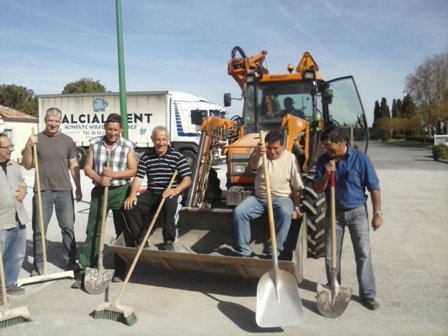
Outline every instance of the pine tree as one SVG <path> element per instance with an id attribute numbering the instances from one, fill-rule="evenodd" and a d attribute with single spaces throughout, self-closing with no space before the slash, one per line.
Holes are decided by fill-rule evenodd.
<path id="1" fill-rule="evenodd" d="M 380 111 L 381 109 L 381 117 L 384 118 L 389 118 L 391 117 L 390 112 L 389 105 L 388 107 L 387 101 L 385 97 L 384 96 L 381 100 Z"/>

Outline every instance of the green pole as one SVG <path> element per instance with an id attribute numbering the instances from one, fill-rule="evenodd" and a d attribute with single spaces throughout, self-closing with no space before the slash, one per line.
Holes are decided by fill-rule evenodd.
<path id="1" fill-rule="evenodd" d="M 123 131 L 122 136 L 128 140 L 128 129 L 127 106 L 126 94 L 125 73 L 124 63 L 123 40 L 122 26 L 121 5 L 121 0 L 116 0 L 116 10 L 117 32 L 118 61 L 119 73 L 119 81 L 120 103 L 120 112 L 123 122 Z"/>

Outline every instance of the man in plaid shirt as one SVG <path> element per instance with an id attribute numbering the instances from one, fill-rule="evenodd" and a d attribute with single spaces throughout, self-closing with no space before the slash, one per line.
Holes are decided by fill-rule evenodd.
<path id="1" fill-rule="evenodd" d="M 94 138 L 90 141 L 91 145 L 88 152 L 84 169 L 86 176 L 92 179 L 95 186 L 91 192 L 91 201 L 86 232 L 86 239 L 79 258 L 82 269 L 72 288 L 81 288 L 83 271 L 88 267 L 95 267 L 98 254 L 102 215 L 102 204 L 104 193 L 104 188 L 108 186 L 108 209 L 112 209 L 117 238 L 123 231 L 126 241 L 129 236 L 127 232 L 126 223 L 123 214 L 123 204 L 129 190 L 130 180 L 135 175 L 137 168 L 137 160 L 133 143 L 121 137 L 123 126 L 121 116 L 115 113 L 111 113 L 104 124 L 106 135 Z M 116 273 L 111 281 L 118 282 L 124 278 L 126 270 L 126 263 L 115 254 L 114 264 Z M 110 156 L 110 166 L 106 165 Z"/>

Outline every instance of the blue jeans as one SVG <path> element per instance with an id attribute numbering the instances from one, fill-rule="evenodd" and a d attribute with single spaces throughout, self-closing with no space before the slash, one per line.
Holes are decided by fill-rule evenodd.
<path id="1" fill-rule="evenodd" d="M 246 256 L 251 256 L 251 251 L 250 246 L 251 236 L 250 221 L 262 215 L 266 210 L 266 200 L 257 197 L 252 195 L 248 197 L 240 204 L 236 207 L 233 213 L 233 223 L 236 236 L 236 248 L 239 253 Z M 291 198 L 287 197 L 280 197 L 278 198 L 272 198 L 273 211 L 275 226 L 277 247 L 279 251 L 283 251 L 283 245 L 287 237 L 291 223 L 291 216 L 293 209 L 293 202 Z"/>
<path id="2" fill-rule="evenodd" d="M 42 205 L 44 228 L 45 232 L 48 232 L 48 225 L 53 214 L 53 208 L 55 211 L 59 226 L 61 230 L 63 246 L 62 251 L 62 255 L 66 263 L 70 260 L 75 260 L 76 258 L 77 248 L 75 239 L 74 228 L 75 217 L 74 212 L 74 202 L 73 195 L 71 190 L 63 191 L 50 191 L 41 191 L 42 199 Z M 34 268 L 37 269 L 41 267 L 43 262 L 42 244 L 37 203 L 37 194 L 34 192 L 33 203 L 32 228 L 33 228 L 33 240 Z"/>
<path id="3" fill-rule="evenodd" d="M 16 228 L 5 230 L 0 230 L 0 243 L 2 250 L 6 285 L 7 289 L 17 283 L 20 273 L 25 255 L 26 247 L 26 226 L 17 222 Z"/>
<path id="4" fill-rule="evenodd" d="M 357 276 L 359 287 L 359 295 L 362 299 L 375 298 L 376 294 L 375 276 L 373 270 L 370 248 L 369 235 L 369 224 L 366 205 L 364 205 L 355 209 L 347 211 L 338 211 L 336 215 L 336 257 L 337 261 L 336 266 L 337 281 L 341 285 L 341 255 L 345 229 L 346 226 L 349 231 L 354 251 L 357 270 Z M 327 280 L 331 283 L 331 218 L 327 212 L 325 234 L 325 257 Z"/>

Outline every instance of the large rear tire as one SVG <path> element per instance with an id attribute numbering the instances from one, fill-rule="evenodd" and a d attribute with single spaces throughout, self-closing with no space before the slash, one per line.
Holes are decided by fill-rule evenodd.
<path id="1" fill-rule="evenodd" d="M 313 170 L 303 176 L 303 181 L 305 185 L 303 200 L 303 207 L 307 214 L 306 218 L 307 232 L 307 254 L 309 258 L 319 258 L 325 256 L 324 237 L 325 226 L 326 206 L 326 202 L 324 193 L 318 194 L 313 190 L 312 185 L 313 179 L 315 174 Z"/>

